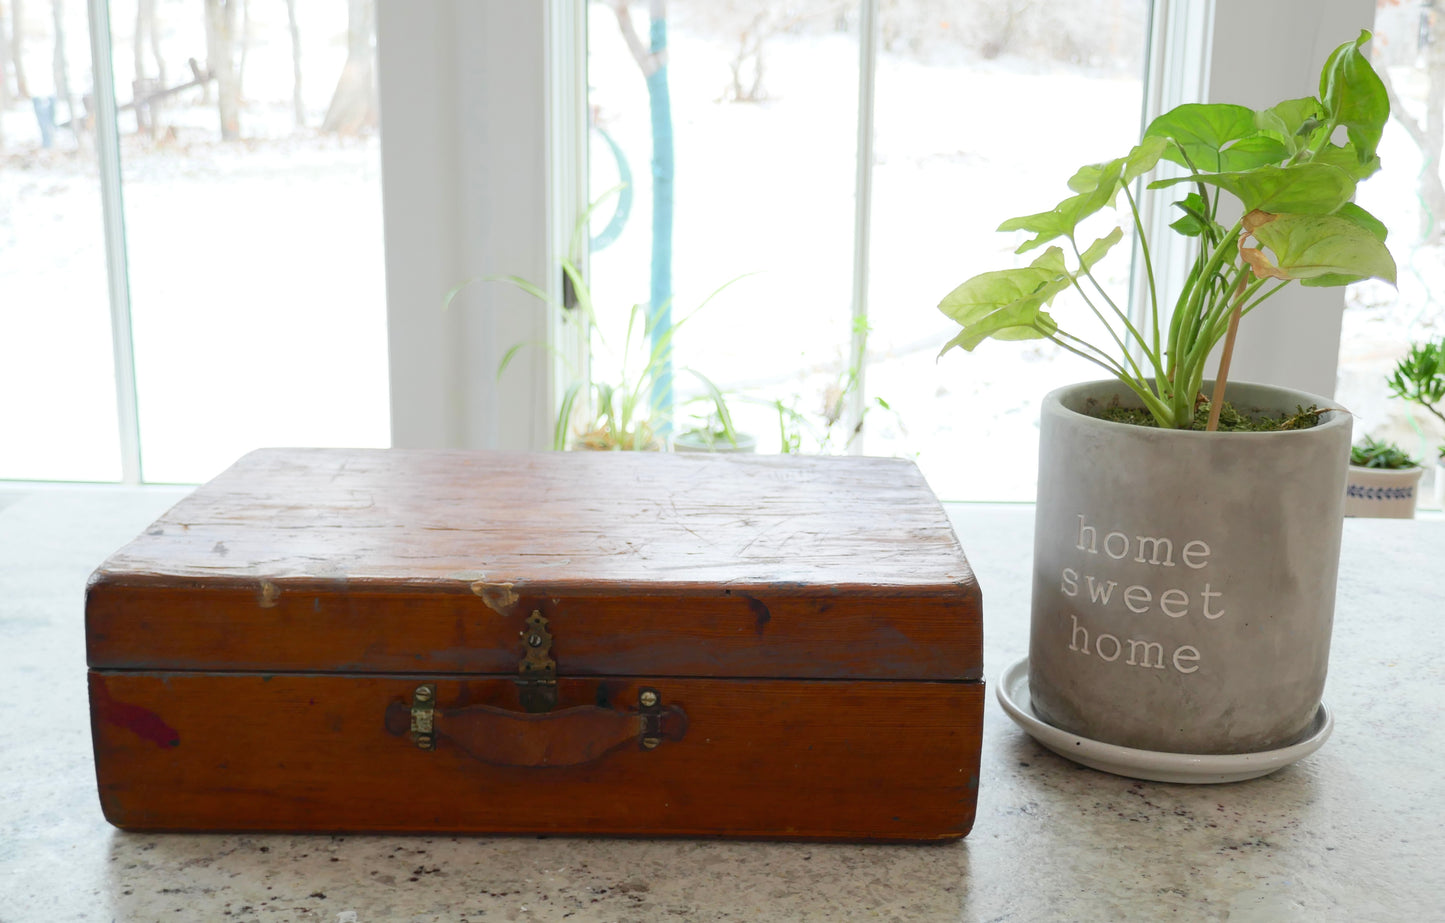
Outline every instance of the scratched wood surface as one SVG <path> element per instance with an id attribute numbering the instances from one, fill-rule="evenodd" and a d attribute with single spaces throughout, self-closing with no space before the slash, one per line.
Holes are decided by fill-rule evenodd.
<path id="1" fill-rule="evenodd" d="M 436 705 L 443 710 L 477 704 L 516 709 L 516 688 L 508 680 L 459 677 L 105 673 L 92 671 L 90 684 L 100 797 L 107 819 L 124 828 L 140 830 L 363 831 L 466 833 L 564 833 L 926 840 L 962 837 L 973 824 L 977 792 L 983 703 L 983 684 L 673 679 L 563 679 L 558 707 L 635 703 L 644 684 L 687 715 L 687 729 L 649 750 L 637 745 L 615 748 L 582 765 L 538 768 L 488 765 L 443 739 L 434 752 L 419 749 L 385 720 L 387 710 L 408 703 L 418 681 L 436 682 Z"/>
<path id="2" fill-rule="evenodd" d="M 672 455 L 648 453 L 506 453 L 310 449 L 258 451 L 189 497 L 95 571 L 87 592 L 88 657 L 93 668 L 126 669 L 509 673 L 516 670 L 520 624 L 534 610 L 551 619 L 560 674 L 977 680 L 982 677 L 980 590 L 944 513 L 912 462 L 890 459 Z"/>

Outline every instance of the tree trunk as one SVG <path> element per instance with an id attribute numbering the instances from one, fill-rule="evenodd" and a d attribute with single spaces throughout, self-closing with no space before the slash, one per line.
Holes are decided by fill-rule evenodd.
<path id="1" fill-rule="evenodd" d="M 296 128 L 304 128 L 306 121 L 302 84 L 302 51 L 299 26 L 297 17 L 296 0 L 286 0 L 291 41 L 293 70 L 293 105 Z"/>
<path id="2" fill-rule="evenodd" d="M 30 93 L 24 70 L 23 55 L 24 34 L 23 23 L 23 0 L 11 0 L 11 43 L 11 64 L 15 79 L 17 96 L 22 99 L 30 99 Z"/>
<path id="3" fill-rule="evenodd" d="M 148 46 L 155 65 L 155 74 L 158 86 L 165 87 L 167 83 L 165 66 L 160 47 L 159 30 L 156 12 L 156 0 L 138 0 L 134 46 L 135 77 L 138 81 L 148 78 L 145 55 Z"/>
<path id="4" fill-rule="evenodd" d="M 78 120 L 69 83 L 68 62 L 64 24 L 64 0 L 52 0 L 54 38 L 53 65 L 56 96 L 65 105 L 67 117 L 72 132 L 78 132 Z"/>
<path id="5" fill-rule="evenodd" d="M 240 136 L 239 121 L 240 91 L 235 64 L 235 48 L 236 24 L 239 0 L 205 0 L 208 67 L 215 79 L 217 90 L 217 100 L 222 140 L 228 141 L 238 140 Z"/>
<path id="6" fill-rule="evenodd" d="M 244 78 L 251 37 L 250 0 L 240 0 L 242 10 L 241 15 L 242 23 L 240 35 L 240 43 L 239 62 L 237 68 L 237 87 L 240 94 L 244 94 Z"/>
<path id="7" fill-rule="evenodd" d="M 1378 72 L 1385 86 L 1390 103 L 1392 117 L 1404 128 L 1422 154 L 1422 166 L 1417 182 L 1417 195 L 1420 205 L 1419 236 L 1422 246 L 1435 246 L 1445 242 L 1445 185 L 1441 177 L 1442 154 L 1445 150 L 1445 29 L 1438 15 L 1431 9 L 1421 13 L 1429 18 L 1422 21 L 1421 36 L 1424 54 L 1427 82 L 1427 96 L 1422 120 L 1416 120 L 1404 106 L 1396 91 L 1387 66 L 1382 61 Z"/>
<path id="8" fill-rule="evenodd" d="M 376 113 L 372 43 L 374 0 L 348 0 L 348 56 L 322 125 L 322 131 L 348 134 L 355 133 L 375 123 Z"/>
<path id="9" fill-rule="evenodd" d="M 11 57 L 10 52 L 9 30 L 4 1 L 0 0 L 0 114 L 11 106 L 11 95 L 9 87 L 10 61 Z M 3 142 L 3 126 L 0 126 L 0 142 Z"/>

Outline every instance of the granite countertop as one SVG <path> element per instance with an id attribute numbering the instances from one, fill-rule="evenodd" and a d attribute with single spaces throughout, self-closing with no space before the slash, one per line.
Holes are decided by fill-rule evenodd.
<path id="1" fill-rule="evenodd" d="M 1138 782 L 1076 766 L 1039 747 L 1009 720 L 989 694 L 977 823 L 965 841 L 936 846 L 878 846 L 709 841 L 606 840 L 556 837 L 469 838 L 126 834 L 103 821 L 96 796 L 87 715 L 82 617 L 84 582 L 93 567 L 182 495 L 177 489 L 0 485 L 0 921 L 149 920 L 477 921 L 830 920 L 930 921 L 1187 919 L 1249 921 L 1428 919 L 1445 905 L 1439 861 L 1445 854 L 1445 591 L 1445 522 L 1353 520 L 1346 523 L 1331 671 L 1325 695 L 1336 721 L 1333 739 L 1301 763 L 1259 780 L 1215 787 Z M 984 590 L 987 670 L 990 681 L 1026 651 L 1032 507 L 958 505 L 949 509 Z"/>

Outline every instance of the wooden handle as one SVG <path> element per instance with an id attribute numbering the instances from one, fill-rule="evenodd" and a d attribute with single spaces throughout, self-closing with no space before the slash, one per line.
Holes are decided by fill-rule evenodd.
<path id="1" fill-rule="evenodd" d="M 663 739 L 681 740 L 687 725 L 686 713 L 676 705 L 657 708 L 653 713 L 617 710 L 595 706 L 582 706 L 536 714 L 512 711 L 482 704 L 454 709 L 434 709 L 431 749 L 447 741 L 480 762 L 491 765 L 522 767 L 568 767 L 593 762 L 630 742 L 643 749 L 655 749 Z M 409 713 L 406 704 L 395 701 L 388 709 L 387 724 L 392 733 L 401 735 Z"/>

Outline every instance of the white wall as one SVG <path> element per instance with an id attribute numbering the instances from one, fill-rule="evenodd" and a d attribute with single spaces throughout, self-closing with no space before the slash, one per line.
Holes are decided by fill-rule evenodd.
<path id="1" fill-rule="evenodd" d="M 393 445 L 400 447 L 545 449 L 550 441 L 546 409 L 551 406 L 550 364 L 543 350 L 523 350 L 498 385 L 496 373 L 501 356 L 515 343 L 548 340 L 549 310 L 530 297 L 503 283 L 483 282 L 468 287 L 444 313 L 443 294 L 463 279 L 486 275 L 517 275 L 549 288 L 557 268 L 550 256 L 546 3 L 463 0 L 379 0 L 378 49 Z"/>

